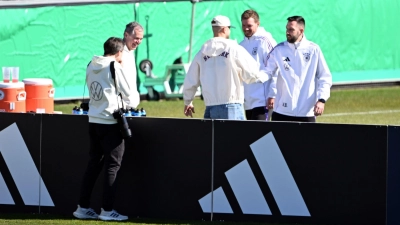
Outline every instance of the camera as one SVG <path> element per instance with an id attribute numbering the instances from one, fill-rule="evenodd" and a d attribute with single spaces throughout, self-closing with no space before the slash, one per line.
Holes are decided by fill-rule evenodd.
<path id="1" fill-rule="evenodd" d="M 129 125 L 124 114 L 124 110 L 121 108 L 116 110 L 115 110 L 113 114 L 114 119 L 117 119 L 118 123 L 120 127 L 120 131 L 124 139 L 129 138 L 132 136 L 131 129 L 130 131 Z"/>
<path id="2" fill-rule="evenodd" d="M 80 108 L 84 109 L 82 110 L 85 111 L 89 111 L 89 103 L 87 102 L 83 102 L 80 104 Z"/>

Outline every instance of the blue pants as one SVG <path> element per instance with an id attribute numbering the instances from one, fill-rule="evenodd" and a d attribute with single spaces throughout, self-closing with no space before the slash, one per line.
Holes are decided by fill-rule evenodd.
<path id="1" fill-rule="evenodd" d="M 244 109 L 242 104 L 237 103 L 233 103 L 231 104 L 227 104 L 211 106 L 206 106 L 204 117 L 206 119 L 220 119 L 239 120 L 245 120 L 244 113 Z"/>

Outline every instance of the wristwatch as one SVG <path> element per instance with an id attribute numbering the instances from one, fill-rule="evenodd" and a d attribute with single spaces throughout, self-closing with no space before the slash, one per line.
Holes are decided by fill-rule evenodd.
<path id="1" fill-rule="evenodd" d="M 323 99 L 318 99 L 318 102 L 324 103 L 327 102 Z"/>

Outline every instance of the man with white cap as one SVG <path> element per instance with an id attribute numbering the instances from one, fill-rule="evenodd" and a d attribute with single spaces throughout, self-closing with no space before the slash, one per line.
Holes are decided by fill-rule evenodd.
<path id="1" fill-rule="evenodd" d="M 265 82 L 267 79 L 267 74 L 259 72 L 259 65 L 247 51 L 235 41 L 229 39 L 231 26 L 231 23 L 228 17 L 220 15 L 213 18 L 211 22 L 214 37 L 207 41 L 193 59 L 183 85 L 183 96 L 185 105 L 184 110 L 184 115 L 192 117 L 194 112 L 193 100 L 198 87 L 201 85 L 203 97 L 206 107 L 204 115 L 204 119 L 220 119 L 245 120 L 243 107 L 244 97 L 243 83 Z"/>

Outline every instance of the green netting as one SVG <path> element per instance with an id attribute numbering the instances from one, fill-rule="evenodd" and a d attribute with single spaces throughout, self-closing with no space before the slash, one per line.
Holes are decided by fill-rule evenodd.
<path id="1" fill-rule="evenodd" d="M 137 63 L 148 58 L 153 62 L 155 76 L 163 76 L 166 65 L 170 65 L 177 57 L 182 56 L 184 62 L 188 62 L 188 57 L 192 4 L 187 1 L 181 2 L 126 4 L 105 4 L 78 6 L 67 6 L 8 9 L 0 9 L 0 66 L 20 66 L 20 79 L 41 77 L 52 78 L 56 89 L 56 99 L 81 97 L 83 93 L 86 65 L 94 54 L 101 55 L 103 42 L 110 36 L 122 37 L 125 24 L 136 19 L 146 28 L 145 32 L 147 36 L 137 50 Z M 368 80 L 400 79 L 400 45 L 395 39 L 400 32 L 392 26 L 400 9 L 400 2 L 396 0 L 377 1 L 373 0 L 327 0 L 323 1 L 309 0 L 300 1 L 260 0 L 258 1 L 204 1 L 196 4 L 192 57 L 196 54 L 200 47 L 212 34 L 209 24 L 213 16 L 220 14 L 228 16 L 237 28 L 232 30 L 231 38 L 241 41 L 243 37 L 241 29 L 240 16 L 243 11 L 250 8 L 258 10 L 261 18 L 261 23 L 274 37 L 279 42 L 285 40 L 285 32 L 286 18 L 293 15 L 302 15 L 306 20 L 306 32 L 307 38 L 319 44 L 332 71 L 334 83 Z M 140 92 L 145 94 L 147 90 L 143 87 L 144 73 L 138 72 L 141 81 Z"/>

